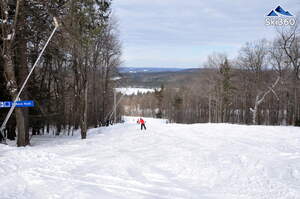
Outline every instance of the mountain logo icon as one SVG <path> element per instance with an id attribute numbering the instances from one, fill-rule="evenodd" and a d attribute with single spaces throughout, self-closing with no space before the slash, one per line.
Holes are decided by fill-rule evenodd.
<path id="1" fill-rule="evenodd" d="M 280 16 L 278 14 L 286 16 L 293 16 L 290 12 L 286 11 L 280 6 L 279 6 L 274 10 L 276 11 L 272 10 L 267 16 L 272 16 L 270 17 L 275 16 Z"/>

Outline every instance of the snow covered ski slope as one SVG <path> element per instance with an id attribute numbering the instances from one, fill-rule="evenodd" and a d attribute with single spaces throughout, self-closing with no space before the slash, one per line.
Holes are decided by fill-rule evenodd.
<path id="1" fill-rule="evenodd" d="M 9 146 L 0 145 L 0 199 L 7 199 L 38 199 L 45 198 L 54 199 L 58 198 L 69 199 L 93 199 L 97 198 L 110 199 L 114 198 L 129 199 L 253 199 L 300 199 L 300 129 L 295 127 L 280 127 L 250 126 L 223 124 L 196 124 L 192 125 L 166 124 L 164 120 L 146 119 L 147 131 L 141 131 L 136 122 L 136 118 L 127 117 L 125 123 L 106 128 L 102 128 L 90 130 L 87 140 L 81 140 L 77 137 L 34 137 L 32 141 L 32 147 L 20 148 Z"/>

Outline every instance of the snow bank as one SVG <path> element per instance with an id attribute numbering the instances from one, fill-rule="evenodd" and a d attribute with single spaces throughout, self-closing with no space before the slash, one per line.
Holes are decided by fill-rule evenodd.
<path id="1" fill-rule="evenodd" d="M 143 88 L 116 88 L 116 91 L 122 93 L 124 95 L 137 95 L 139 93 L 144 94 L 148 93 L 152 93 L 156 90 L 155 89 Z"/>
<path id="2" fill-rule="evenodd" d="M 169 124 L 164 120 L 145 118 L 147 131 L 141 131 L 139 125 L 135 124 L 138 117 L 125 117 L 125 123 L 106 128 L 101 128 L 90 130 L 87 140 L 81 140 L 77 137 L 62 137 L 58 138 L 33 136 L 32 147 L 20 148 L 0 145 L 0 199 L 16 198 L 20 199 L 61 198 L 67 199 L 80 198 L 102 198 L 109 199 L 113 198 L 132 199 L 146 198 L 151 199 L 200 199 L 210 199 L 214 198 L 231 199 L 295 199 L 300 198 L 300 131 L 297 127 L 250 126 L 223 124 L 197 124 L 191 125 Z"/>

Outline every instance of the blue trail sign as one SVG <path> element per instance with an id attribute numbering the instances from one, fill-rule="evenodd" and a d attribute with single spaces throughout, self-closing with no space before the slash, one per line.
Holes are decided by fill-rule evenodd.
<path id="1" fill-rule="evenodd" d="M 17 101 L 16 103 L 16 107 L 34 107 L 34 101 L 28 100 L 26 101 Z M 0 101 L 0 108 L 8 108 L 12 107 L 13 102 L 11 101 Z"/>

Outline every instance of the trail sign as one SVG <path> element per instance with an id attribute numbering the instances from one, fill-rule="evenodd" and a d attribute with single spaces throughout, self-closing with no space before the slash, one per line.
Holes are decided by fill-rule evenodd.
<path id="1" fill-rule="evenodd" d="M 16 107 L 34 107 L 34 101 L 28 100 L 26 101 L 17 101 L 16 103 Z M 13 103 L 12 101 L 0 101 L 0 108 L 8 108 L 12 107 Z"/>

